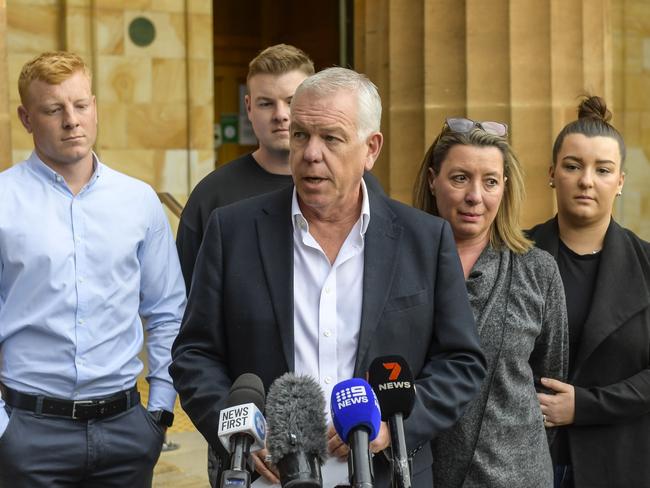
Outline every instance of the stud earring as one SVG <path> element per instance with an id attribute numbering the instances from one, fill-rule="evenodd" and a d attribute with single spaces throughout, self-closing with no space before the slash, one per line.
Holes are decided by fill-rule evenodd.
<path id="1" fill-rule="evenodd" d="M 617 192 L 617 196 L 622 196 L 622 191 L 618 191 L 620 192 Z"/>
<path id="2" fill-rule="evenodd" d="M 555 188 L 555 184 L 554 184 L 553 180 L 549 180 L 548 185 L 549 183 L 549 187 L 554 188 Z"/>

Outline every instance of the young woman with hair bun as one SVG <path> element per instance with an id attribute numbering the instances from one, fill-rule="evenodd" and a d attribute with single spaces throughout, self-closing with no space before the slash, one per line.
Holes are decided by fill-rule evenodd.
<path id="1" fill-rule="evenodd" d="M 609 122 L 611 115 L 602 97 L 590 96 L 581 101 L 578 111 L 579 118 L 565 126 L 556 138 L 553 148 L 553 161 L 549 171 L 549 185 L 556 193 L 558 213 L 554 218 L 533 228 L 528 234 L 537 246 L 551 253 L 557 261 L 565 290 L 570 335 L 569 378 L 567 382 L 543 378 L 541 383 L 549 392 L 537 394 L 548 427 L 561 427 L 551 447 L 555 470 L 555 487 L 596 488 L 650 488 L 650 244 L 615 222 L 612 216 L 615 199 L 622 194 L 624 179 L 625 144 L 621 135 Z"/>

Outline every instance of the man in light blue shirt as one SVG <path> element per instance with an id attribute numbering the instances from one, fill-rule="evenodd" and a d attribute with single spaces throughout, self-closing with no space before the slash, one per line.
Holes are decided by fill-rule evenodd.
<path id="1" fill-rule="evenodd" d="M 168 373 L 171 345 L 177 334 L 185 303 L 185 290 L 170 227 L 154 191 L 147 185 L 104 166 L 93 152 L 97 129 L 96 102 L 91 90 L 91 74 L 81 58 L 68 52 L 44 53 L 24 65 L 19 80 L 21 103 L 17 115 L 34 140 L 34 151 L 28 159 L 0 174 L 0 488 L 77 486 L 82 487 L 126 486 L 133 487 L 150 486 L 154 464 L 158 459 L 166 426 L 170 425 L 176 395 Z M 146 328 L 150 391 L 147 411 L 141 406 L 135 384 L 143 366 L 138 356 L 144 341 L 143 320 Z"/>

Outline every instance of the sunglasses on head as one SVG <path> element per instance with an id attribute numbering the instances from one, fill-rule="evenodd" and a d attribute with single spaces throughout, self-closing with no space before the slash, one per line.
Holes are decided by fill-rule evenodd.
<path id="1" fill-rule="evenodd" d="M 507 136 L 508 132 L 508 126 L 504 123 L 493 121 L 476 121 L 466 118 L 455 117 L 457 118 L 447 118 L 445 124 L 451 131 L 459 133 L 470 133 L 473 129 L 478 128 L 489 134 L 501 137 Z"/>

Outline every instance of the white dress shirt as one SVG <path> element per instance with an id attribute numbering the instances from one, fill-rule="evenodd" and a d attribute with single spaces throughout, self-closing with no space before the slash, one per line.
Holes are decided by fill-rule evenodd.
<path id="1" fill-rule="evenodd" d="M 332 265 L 322 248 L 309 232 L 309 226 L 299 207 L 295 187 L 292 202 L 292 215 L 294 243 L 293 285 L 294 303 L 294 343 L 295 373 L 312 375 L 323 388 L 328 412 L 332 389 L 337 383 L 353 377 L 359 335 L 363 294 L 364 246 L 364 236 L 369 223 L 370 213 L 368 196 L 365 184 L 362 179 L 362 206 L 360 215 L 343 244 Z"/>

